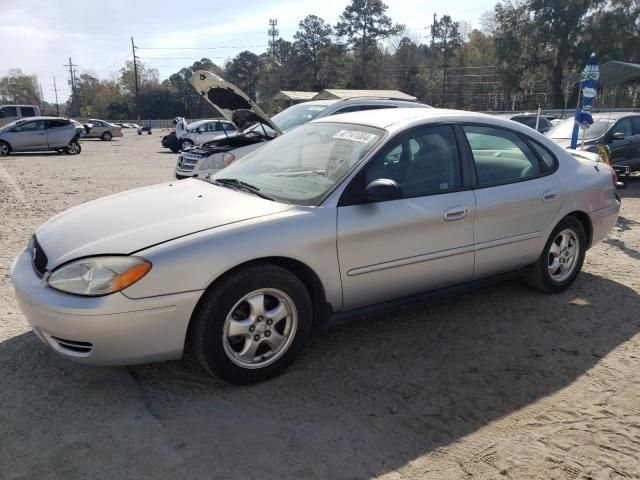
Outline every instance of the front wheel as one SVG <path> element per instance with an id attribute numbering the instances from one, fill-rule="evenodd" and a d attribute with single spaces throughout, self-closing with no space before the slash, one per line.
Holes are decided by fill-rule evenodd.
<path id="1" fill-rule="evenodd" d="M 258 264 L 234 272 L 206 292 L 193 316 L 189 336 L 189 345 L 204 368 L 226 382 L 239 385 L 254 383 L 278 375 L 296 358 L 311 335 L 313 308 L 309 293 L 298 277 L 278 266 L 270 264 Z"/>
<path id="2" fill-rule="evenodd" d="M 111 141 L 112 139 L 112 134 L 109 132 L 104 132 L 101 137 L 101 140 L 106 141 Z"/>
<path id="3" fill-rule="evenodd" d="M 583 226 L 576 218 L 570 216 L 563 219 L 555 228 L 551 234 L 539 259 L 524 279 L 532 288 L 549 293 L 557 293 L 565 290 L 575 281 L 583 264 L 587 245 L 585 232 Z"/>
<path id="4" fill-rule="evenodd" d="M 186 140 L 182 140 L 180 144 L 180 150 L 184 150 L 189 147 L 195 144 L 191 140 L 187 139 L 184 139 Z"/>
<path id="5" fill-rule="evenodd" d="M 81 148 L 80 143 L 74 140 L 64 149 L 65 153 L 73 155 L 77 155 L 81 152 Z"/>
<path id="6" fill-rule="evenodd" d="M 0 157 L 4 156 L 8 156 L 11 153 L 11 149 L 8 143 L 1 141 L 0 142 Z"/>

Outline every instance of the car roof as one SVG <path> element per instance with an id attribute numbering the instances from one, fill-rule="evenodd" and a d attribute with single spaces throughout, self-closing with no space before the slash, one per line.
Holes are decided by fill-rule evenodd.
<path id="1" fill-rule="evenodd" d="M 70 119 L 64 117 L 46 116 L 36 116 L 32 117 L 24 117 L 18 120 L 24 122 L 38 120 L 68 120 Z"/>
<path id="2" fill-rule="evenodd" d="M 640 112 L 602 112 L 598 113 L 595 113 L 592 115 L 594 119 L 603 119 L 607 118 L 608 119 L 615 120 L 626 117 L 633 116 L 640 116 Z"/>
<path id="3" fill-rule="evenodd" d="M 474 120 L 480 120 L 484 122 L 488 120 L 495 122 L 497 118 L 490 115 L 457 110 L 430 108 L 398 108 L 396 109 L 378 109 L 347 113 L 324 117 L 320 119 L 313 120 L 312 123 L 324 122 L 349 123 L 364 125 L 389 130 L 392 126 L 396 128 L 402 128 L 403 126 L 418 120 L 453 120 L 453 117 L 464 117 L 470 121 Z"/>

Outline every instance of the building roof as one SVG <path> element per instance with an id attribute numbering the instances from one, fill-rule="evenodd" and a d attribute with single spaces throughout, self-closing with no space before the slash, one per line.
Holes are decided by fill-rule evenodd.
<path id="1" fill-rule="evenodd" d="M 276 100 L 301 101 L 305 101 L 310 100 L 316 96 L 318 92 L 302 91 L 280 91 L 275 95 L 273 99 Z"/>
<path id="2" fill-rule="evenodd" d="M 356 90 L 334 89 L 324 89 L 312 98 L 315 100 L 326 99 L 339 99 L 359 97 L 372 97 L 389 98 L 414 101 L 417 98 L 397 90 Z"/>

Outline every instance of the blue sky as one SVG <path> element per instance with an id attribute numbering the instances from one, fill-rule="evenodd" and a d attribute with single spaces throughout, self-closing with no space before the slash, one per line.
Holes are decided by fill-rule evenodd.
<path id="1" fill-rule="evenodd" d="M 272 0 L 262 1 L 252 0 L 224 2 L 218 0 L 154 1 L 137 0 L 104 2 L 59 0 L 52 2 L 23 0 L 19 2 L 0 0 L 3 20 L 0 24 L 0 43 L 3 47 L 0 76 L 12 68 L 19 68 L 25 73 L 38 75 L 46 100 L 53 101 L 53 77 L 56 77 L 60 102 L 65 101 L 69 93 L 67 82 L 68 74 L 63 65 L 71 57 L 81 73 L 85 71 L 101 78 L 111 78 L 131 56 L 130 36 L 134 36 L 139 55 L 144 63 L 158 69 L 162 79 L 204 55 L 220 65 L 244 49 L 260 53 L 267 49 L 269 18 L 277 18 L 281 37 L 289 41 L 297 29 L 298 22 L 309 14 L 318 15 L 334 26 L 349 0 Z M 471 0 L 456 3 L 449 9 L 442 0 L 405 1 L 387 0 L 388 13 L 395 22 L 406 24 L 409 36 L 418 41 L 429 33 L 425 27 L 431 23 L 435 12 L 439 17 L 445 14 L 478 26 L 482 13 L 492 10 L 497 0 Z"/>

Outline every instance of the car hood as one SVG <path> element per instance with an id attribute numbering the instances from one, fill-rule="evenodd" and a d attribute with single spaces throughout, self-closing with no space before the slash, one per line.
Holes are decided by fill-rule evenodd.
<path id="1" fill-rule="evenodd" d="M 282 132 L 261 109 L 258 105 L 254 102 L 239 88 L 233 84 L 226 81 L 214 73 L 202 70 L 197 70 L 190 79 L 191 84 L 202 97 L 219 111 L 226 119 L 235 123 L 240 130 L 244 130 L 257 122 L 265 124 L 276 131 L 280 135 Z"/>
<path id="2" fill-rule="evenodd" d="M 35 231 L 38 241 L 48 258 L 48 269 L 54 268 L 65 262 L 85 256 L 110 254 L 129 254 L 154 245 L 197 232 L 225 225 L 281 212 L 290 209 L 290 205 L 267 200 L 251 194 L 197 180 L 184 180 L 141 188 L 106 197 L 74 207 L 52 218 Z"/>

